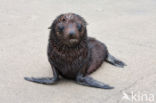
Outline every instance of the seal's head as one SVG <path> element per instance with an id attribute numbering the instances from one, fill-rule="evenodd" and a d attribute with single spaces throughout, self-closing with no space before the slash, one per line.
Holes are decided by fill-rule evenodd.
<path id="1" fill-rule="evenodd" d="M 57 17 L 52 24 L 53 25 L 48 28 L 51 29 L 52 34 L 50 34 L 54 36 L 51 36 L 56 38 L 54 39 L 58 39 L 57 40 L 65 45 L 66 45 L 70 47 L 77 45 L 83 38 L 87 36 L 86 26 L 87 24 L 85 20 L 80 16 L 76 14 L 72 13 L 65 13 L 67 14 L 62 14 Z"/>

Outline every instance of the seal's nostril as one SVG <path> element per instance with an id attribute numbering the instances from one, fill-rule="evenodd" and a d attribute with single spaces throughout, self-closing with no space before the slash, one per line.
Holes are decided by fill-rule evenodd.
<path id="1" fill-rule="evenodd" d="M 71 37 L 75 35 L 75 30 L 74 32 L 73 30 L 69 32 L 69 36 Z"/>

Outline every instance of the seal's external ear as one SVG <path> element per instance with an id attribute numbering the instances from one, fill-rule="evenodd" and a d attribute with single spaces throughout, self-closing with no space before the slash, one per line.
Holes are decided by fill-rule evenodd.
<path id="1" fill-rule="evenodd" d="M 88 25 L 87 21 L 86 23 L 85 21 L 86 27 Z"/>
<path id="2" fill-rule="evenodd" d="M 52 29 L 52 26 L 51 26 L 49 27 L 48 28 L 48 29 Z"/>
<path id="3" fill-rule="evenodd" d="M 52 29 L 55 28 L 56 22 L 57 21 L 53 21 L 53 22 L 49 28 L 48 26 L 48 29 Z"/>
<path id="4" fill-rule="evenodd" d="M 53 22 L 50 27 L 47 28 L 49 29 L 54 29 L 57 22 L 57 17 Z"/>

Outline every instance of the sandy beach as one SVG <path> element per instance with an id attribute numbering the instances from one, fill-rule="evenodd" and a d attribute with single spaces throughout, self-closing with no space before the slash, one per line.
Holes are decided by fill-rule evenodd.
<path id="1" fill-rule="evenodd" d="M 132 103 L 131 97 L 134 93 L 138 95 L 133 102 L 134 103 L 148 103 L 151 95 L 155 99 L 149 103 L 156 102 L 156 0 L 76 0 L 11 0 L 0 0 L 0 82 L 0 103 Z M 75 83 L 75 82 L 63 79 L 54 85 L 44 85 L 32 83 L 24 80 L 24 76 L 31 77 L 52 77 L 52 73 L 50 65 L 47 58 L 47 46 L 49 34 L 49 30 L 48 28 L 56 17 L 57 16 L 62 13 L 66 13 L 71 12 L 76 13 L 85 18 L 88 23 L 87 27 L 89 36 L 94 37 L 106 44 L 111 54 L 123 61 L 128 65 L 124 68 L 119 68 L 111 65 L 105 62 L 98 71 L 94 72 L 91 76 L 96 79 L 115 87 L 114 89 L 110 90 L 99 89 L 82 86 Z M 141 95 L 147 95 L 147 98 L 142 101 L 139 99 Z M 124 96 L 128 96 L 128 99 Z"/>

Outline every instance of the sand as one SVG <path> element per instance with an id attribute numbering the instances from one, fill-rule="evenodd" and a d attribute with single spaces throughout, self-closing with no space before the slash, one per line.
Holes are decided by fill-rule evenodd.
<path id="1" fill-rule="evenodd" d="M 152 95 L 155 97 L 153 103 L 156 101 L 156 0 L 79 0 L 75 1 L 71 0 L 0 0 L 0 82 L 0 103 L 126 103 L 132 103 L 132 93 L 139 95 L 135 100 L 136 103 L 140 103 L 138 98 L 143 94 L 147 94 L 148 98 Z M 23 79 L 25 76 L 32 77 L 52 77 L 52 72 L 48 61 L 46 52 L 49 33 L 48 27 L 50 26 L 55 17 L 62 13 L 66 13 L 67 12 L 73 12 L 79 14 L 85 18 L 88 23 L 88 35 L 97 38 L 106 44 L 111 54 L 125 62 L 128 66 L 124 68 L 119 68 L 106 63 L 104 63 L 98 71 L 94 72 L 91 76 L 103 82 L 115 87 L 115 89 L 111 90 L 96 89 L 79 85 L 72 81 L 66 80 L 65 79 L 61 80 L 55 85 L 44 85 L 28 82 Z M 126 94 L 130 100 L 123 98 L 123 94 Z M 146 103 L 145 98 L 141 103 Z"/>

